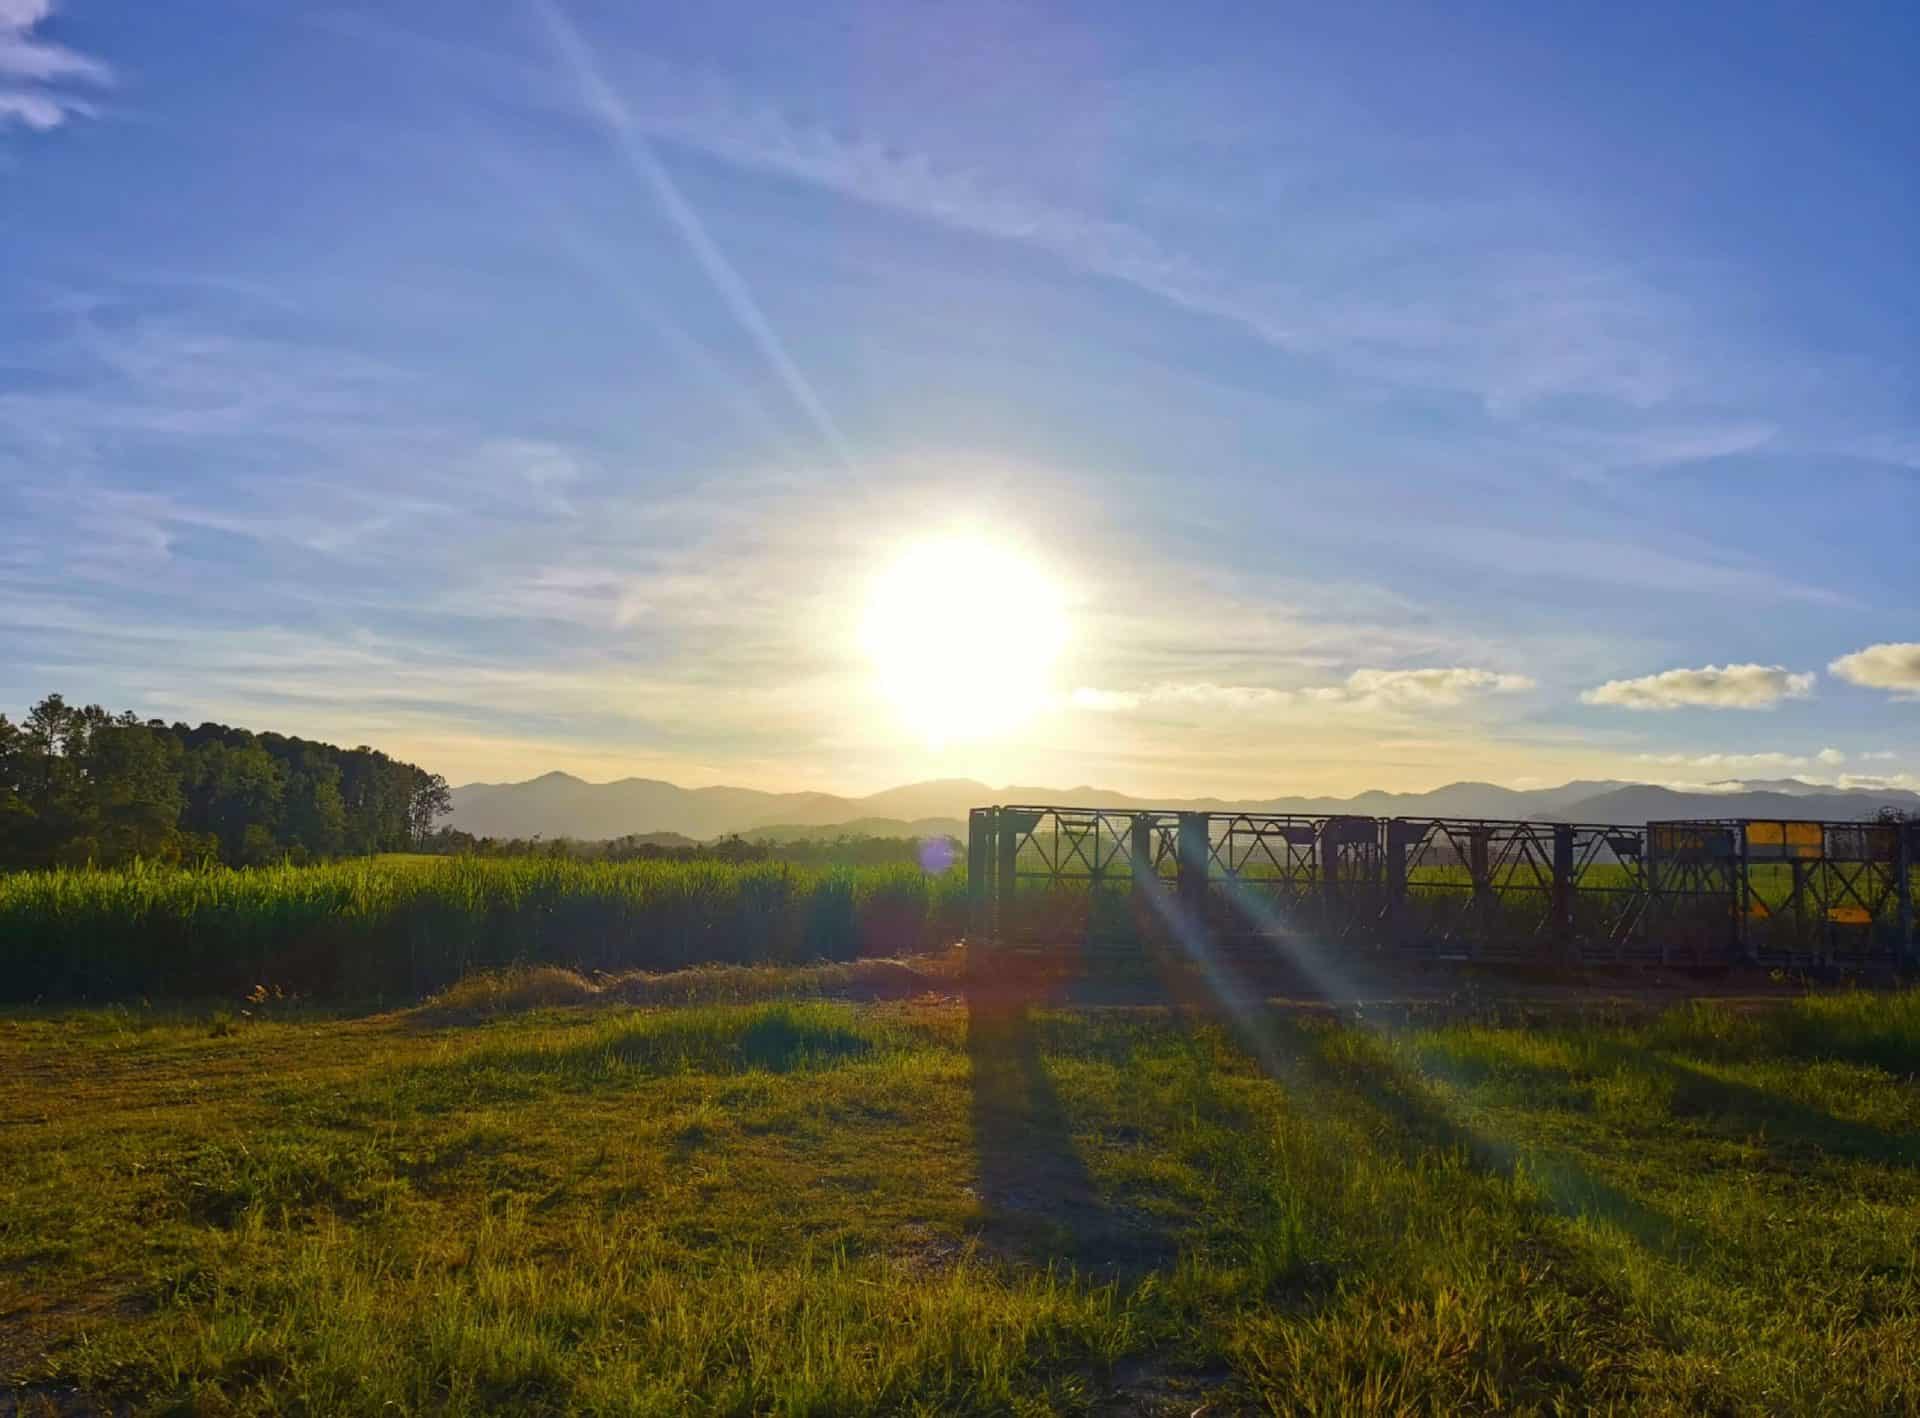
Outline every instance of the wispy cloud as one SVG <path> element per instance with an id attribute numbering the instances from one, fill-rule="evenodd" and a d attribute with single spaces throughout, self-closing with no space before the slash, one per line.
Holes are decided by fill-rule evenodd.
<path id="1" fill-rule="evenodd" d="M 1386 711 L 1416 711 L 1459 707 L 1470 699 L 1487 694 L 1511 694 L 1534 689 L 1537 683 L 1527 676 L 1465 667 L 1418 669 L 1357 669 L 1340 684 L 1287 688 L 1206 682 L 1162 683 L 1137 691 L 1081 687 L 1070 695 L 1072 707 L 1096 713 L 1128 713 L 1147 707 L 1180 707 L 1237 712 L 1305 705 L 1342 705 Z"/>
<path id="2" fill-rule="evenodd" d="M 1817 678 L 1812 672 L 1796 673 L 1779 666 L 1752 664 L 1675 669 L 1636 678 L 1609 681 L 1580 695 L 1584 703 L 1647 711 L 1664 711 L 1687 707 L 1754 710 L 1770 708 L 1784 699 L 1809 697 Z"/>
<path id="3" fill-rule="evenodd" d="M 1266 199 L 1220 201 L 1218 180 L 1203 170 L 1173 182 L 1187 198 L 1126 208 L 1074 202 L 1043 160 L 994 162 L 942 138 L 952 128 L 902 109 L 841 111 L 627 48 L 597 32 L 566 41 L 558 70 L 487 47 L 421 36 L 374 20 L 334 18 L 330 26 L 485 89 L 508 103 L 572 112 L 615 127 L 651 186 L 673 181 L 647 144 L 690 151 L 932 224 L 1046 253 L 1078 271 L 1135 288 L 1181 309 L 1232 324 L 1280 350 L 1312 358 L 1363 382 L 1474 397 L 1508 434 L 1526 439 L 1528 472 L 1559 465 L 1578 475 L 1685 463 L 1781 445 L 1838 451 L 1843 443 L 1911 451 L 1915 436 L 1902 406 L 1852 400 L 1847 417 L 1836 417 L 1839 395 L 1859 382 L 1828 379 L 1812 398 L 1806 358 L 1731 337 L 1635 253 L 1610 250 L 1563 198 L 1467 167 L 1422 197 L 1354 182 L 1314 153 L 1349 151 L 1358 138 L 1352 111 L 1304 103 L 1288 118 L 1286 157 L 1268 151 L 1267 194 L 1331 178 L 1341 199 L 1275 212 Z M 1117 76 L 1105 93 L 1102 159 L 1117 162 L 1113 144 L 1136 144 L 1143 185 L 1164 169 L 1167 151 L 1230 150 L 1275 122 L 1251 123 L 1205 75 L 1170 70 L 1142 89 Z M 1568 415 L 1567 400 L 1608 413 L 1599 423 Z"/>
<path id="4" fill-rule="evenodd" d="M 643 131 L 716 157 L 970 233 L 1040 249 L 1092 274 L 1129 284 L 1187 310 L 1231 322 L 1282 348 L 1329 357 L 1363 375 L 1478 394 L 1498 410 L 1516 410 L 1540 399 L 1566 394 L 1593 395 L 1644 408 L 1675 394 L 1686 378 L 1674 365 L 1658 299 L 1625 270 L 1574 264 L 1564 252 L 1513 254 L 1499 274 L 1454 272 L 1453 284 L 1433 283 L 1418 300 L 1388 300 L 1353 292 L 1330 293 L 1270 276 L 1248 278 L 1217 262 L 1182 250 L 1142 227 L 1079 212 L 877 137 L 848 136 L 837 128 L 800 122 L 772 105 L 756 103 L 713 75 L 692 76 L 640 58 L 617 70 L 634 99 L 623 111 Z M 1410 218 L 1400 234 L 1402 258 L 1437 254 L 1418 250 L 1428 239 Z"/>
<path id="5" fill-rule="evenodd" d="M 52 12 L 52 0 L 0 0 L 0 127 L 12 120 L 39 132 L 59 127 L 70 115 L 90 115 L 95 111 L 90 102 L 71 93 L 72 84 L 100 86 L 112 83 L 113 73 L 104 62 L 42 37 L 37 31 Z"/>
<path id="6" fill-rule="evenodd" d="M 1703 337 L 1683 312 L 1630 265 L 1580 245 L 1577 225 L 1536 204 L 1463 197 L 1447 207 L 1352 189 L 1336 211 L 1288 214 L 1293 261 L 1247 263 L 1230 228 L 1184 239 L 1148 224 L 1074 206 L 1021 179 L 917 145 L 912 136 L 807 113 L 742 87 L 721 73 L 595 45 L 587 69 L 569 56 L 561 73 L 458 43 L 430 39 L 362 18 L 334 24 L 364 40 L 430 59 L 516 102 L 580 112 L 642 141 L 654 140 L 954 230 L 1042 251 L 1081 272 L 1128 285 L 1184 310 L 1225 321 L 1280 349 L 1323 359 L 1365 379 L 1476 396 L 1495 415 L 1519 415 L 1560 396 L 1588 397 L 1643 411 L 1699 388 L 1707 362 L 1694 350 Z M 1202 86 L 1155 109 L 1165 121 L 1184 122 L 1207 100 Z M 1696 457 L 1702 437 L 1718 448 L 1732 435 L 1718 429 L 1685 436 L 1680 455 Z M 1355 283 L 1349 266 L 1356 247 L 1367 251 L 1366 279 Z M 587 54 L 590 35 L 562 49 Z M 1637 456 L 1658 457 L 1652 443 Z"/>
<path id="7" fill-rule="evenodd" d="M 1688 767 L 1729 777 L 1751 774 L 1783 773 L 1807 770 L 1831 770 L 1845 764 L 1848 756 L 1840 750 L 1828 746 L 1810 754 L 1770 751 L 1747 753 L 1644 753 L 1637 756 L 1638 761 L 1669 767 Z M 1864 753 L 1863 758 L 1878 756 Z"/>

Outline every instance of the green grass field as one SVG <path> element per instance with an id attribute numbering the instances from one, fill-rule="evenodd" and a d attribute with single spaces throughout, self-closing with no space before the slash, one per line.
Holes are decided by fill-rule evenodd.
<path id="1" fill-rule="evenodd" d="M 357 1017 L 288 1010 L 12 1012 L 0 1023 L 0 1376 L 45 1410 L 240 1413 L 1020 1413 L 1445 1412 L 1895 1413 L 1920 1411 L 1920 994 L 1838 994 L 1757 1010 L 1697 1007 L 1646 1019 L 1604 1012 L 1525 1028 L 1458 1016 L 1388 1028 L 1261 1010 L 1233 1029 L 1156 1010 L 1034 1011 L 1005 997 L 857 1003 L 814 1000 L 513 1010 L 541 992 L 473 986 L 433 1008 Z M 714 993 L 803 987 L 805 970 L 717 975 Z"/>
<path id="2" fill-rule="evenodd" d="M 665 862 L 591 863 L 546 859 L 389 857 L 314 866 L 188 869 L 140 864 L 115 870 L 57 870 L 0 874 L 0 999 L 15 1001 L 238 995 L 260 983 L 308 995 L 412 1001 L 481 967 L 552 962 L 583 970 L 664 970 L 708 962 L 787 963 L 890 954 L 951 944 L 965 930 L 965 870 L 930 875 L 910 866 L 812 869 L 780 863 Z"/>

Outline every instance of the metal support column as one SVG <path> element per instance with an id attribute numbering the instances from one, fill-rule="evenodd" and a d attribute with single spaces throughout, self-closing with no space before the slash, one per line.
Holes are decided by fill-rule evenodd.
<path id="1" fill-rule="evenodd" d="M 1339 818 L 1329 818 L 1321 826 L 1316 839 L 1318 882 L 1323 921 L 1322 928 L 1329 939 L 1337 936 L 1341 922 L 1339 868 Z"/>
<path id="2" fill-rule="evenodd" d="M 1386 887 L 1385 922 L 1389 939 L 1396 945 L 1403 944 L 1406 927 L 1407 855 L 1408 847 L 1425 836 L 1425 825 L 1406 824 L 1394 819 L 1386 824 L 1386 857 L 1384 866 Z"/>
<path id="3" fill-rule="evenodd" d="M 996 941 L 1005 945 L 1018 934 L 1018 922 L 1016 888 L 1016 870 L 1020 836 L 1014 821 L 1016 815 L 1004 809 L 996 809 L 994 813 L 995 851 Z"/>
<path id="4" fill-rule="evenodd" d="M 994 860 L 993 810 L 989 808 L 975 808 L 969 814 L 968 858 L 969 936 L 981 941 L 991 938 L 993 931 L 991 916 L 993 898 L 991 889 Z"/>
<path id="5" fill-rule="evenodd" d="M 1646 900 L 1643 916 L 1649 942 L 1656 949 L 1659 962 L 1663 967 L 1670 963 L 1670 928 L 1667 922 L 1669 907 L 1666 857 L 1661 847 L 1662 839 L 1660 830 L 1650 827 L 1648 831 L 1644 859 L 1644 877 Z"/>
<path id="6" fill-rule="evenodd" d="M 1903 965 L 1909 968 L 1920 966 L 1920 940 L 1916 940 L 1912 877 L 1916 864 L 1916 847 L 1920 845 L 1920 822 L 1908 821 L 1896 824 L 1898 843 L 1896 852 L 1899 935 L 1897 954 Z"/>
<path id="7" fill-rule="evenodd" d="M 1129 833 L 1129 854 L 1132 878 L 1136 889 L 1145 889 L 1157 874 L 1153 857 L 1153 819 L 1145 814 L 1138 814 L 1131 819 Z"/>
<path id="8" fill-rule="evenodd" d="M 1574 830 L 1570 824 L 1556 824 L 1553 829 L 1552 936 L 1559 954 L 1564 958 L 1571 954 L 1574 940 L 1573 884 L 1575 852 Z"/>
<path id="9" fill-rule="evenodd" d="M 1469 872 L 1472 885 L 1475 925 L 1468 949 L 1469 959 L 1480 959 L 1483 942 L 1494 935 L 1496 893 L 1491 879 L 1490 858 L 1490 829 L 1477 826 L 1469 830 Z"/>
<path id="10" fill-rule="evenodd" d="M 1732 947 L 1735 958 L 1748 965 L 1756 964 L 1757 952 L 1752 942 L 1749 924 L 1752 902 L 1752 884 L 1747 830 L 1743 826 L 1733 830 L 1733 834 L 1737 840 L 1737 884 L 1733 893 Z"/>
<path id="11" fill-rule="evenodd" d="M 1178 856 L 1178 887 L 1181 904 L 1193 923 L 1198 927 L 1205 922 L 1211 844 L 1210 840 L 1208 818 L 1205 813 L 1183 812 L 1179 815 L 1177 844 Z"/>

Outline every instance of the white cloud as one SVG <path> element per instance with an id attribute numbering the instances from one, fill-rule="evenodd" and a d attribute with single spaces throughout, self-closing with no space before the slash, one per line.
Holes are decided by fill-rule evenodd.
<path id="1" fill-rule="evenodd" d="M 1920 697 L 1920 643 L 1908 642 L 1878 643 L 1831 661 L 1829 669 L 1835 676 L 1855 685 L 1888 690 L 1903 698 Z"/>
<path id="2" fill-rule="evenodd" d="M 1839 788 L 1855 790 L 1891 789 L 1909 791 L 1920 791 L 1920 775 L 1902 772 L 1888 775 L 1867 775 L 1841 774 L 1835 782 Z"/>
<path id="3" fill-rule="evenodd" d="M 1304 703 L 1353 705 L 1373 709 L 1416 710 L 1457 706 L 1472 696 L 1491 693 L 1513 693 L 1535 688 L 1535 681 L 1525 676 L 1464 667 L 1410 670 L 1362 669 L 1352 672 L 1342 684 L 1292 690 L 1263 686 L 1222 684 L 1210 682 L 1162 683 L 1143 691 L 1119 691 L 1090 688 L 1076 689 L 1070 699 L 1075 708 L 1102 713 L 1126 713 L 1148 705 L 1244 710 Z"/>
<path id="4" fill-rule="evenodd" d="M 1676 779 L 1657 780 L 1655 785 L 1675 792 L 1716 795 L 1729 795 L 1747 791 L 1747 785 L 1740 779 L 1698 780 Z"/>
<path id="5" fill-rule="evenodd" d="M 1526 676 L 1465 667 L 1406 670 L 1362 669 L 1354 671 L 1337 697 L 1347 702 L 1365 702 L 1393 708 L 1414 709 L 1455 706 L 1474 695 L 1493 693 L 1517 693 L 1535 688 L 1535 682 Z"/>
<path id="6" fill-rule="evenodd" d="M 103 62 L 35 35 L 35 30 L 51 14 L 51 0 L 0 0 L 0 78 L 11 86 L 0 90 L 0 127 L 13 120 L 35 131 L 47 131 L 59 126 L 71 115 L 91 115 L 93 106 L 67 92 L 62 85 L 73 83 L 103 85 L 112 82 L 112 71 Z"/>
<path id="7" fill-rule="evenodd" d="M 1580 695 L 1584 703 L 1626 708 L 1639 711 L 1662 711 L 1685 707 L 1768 709 L 1784 698 L 1806 698 L 1811 692 L 1817 676 L 1811 672 L 1795 673 L 1782 667 L 1753 664 L 1731 664 L 1693 669 L 1680 668 L 1638 678 L 1609 681 Z"/>
<path id="8" fill-rule="evenodd" d="M 1813 754 L 1797 754 L 1780 751 L 1766 751 L 1747 753 L 1645 753 L 1638 755 L 1638 761 L 1666 766 L 1684 766 L 1712 772 L 1731 778 L 1752 774 L 1776 774 L 1838 766 L 1846 761 L 1847 755 L 1833 748 L 1824 748 Z"/>
<path id="9" fill-rule="evenodd" d="M 79 108 L 71 103 L 63 103 L 38 93 L 0 90 L 0 122 L 17 121 L 36 131 L 47 131 L 60 125 L 69 110 Z"/>

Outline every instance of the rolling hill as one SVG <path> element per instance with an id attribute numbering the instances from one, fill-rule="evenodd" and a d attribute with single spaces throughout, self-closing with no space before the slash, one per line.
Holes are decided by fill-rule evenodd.
<path id="1" fill-rule="evenodd" d="M 1654 818 L 1788 816 L 1843 820 L 1869 817 L 1884 804 L 1920 812 L 1920 795 L 1898 790 L 1844 790 L 1792 780 L 1771 780 L 1721 792 L 1681 792 L 1655 785 L 1591 780 L 1535 790 L 1464 781 L 1421 793 L 1364 792 L 1349 798 L 1145 799 L 1083 785 L 1066 789 L 1031 786 L 994 787 L 966 779 L 934 780 L 854 798 L 819 792 L 775 793 L 736 787 L 683 788 L 665 781 L 633 778 L 596 784 L 557 771 L 522 783 L 467 785 L 453 789 L 451 826 L 480 836 L 603 839 L 635 833 L 674 832 L 697 838 L 763 832 L 787 839 L 807 832 L 921 835 L 963 833 L 968 809 L 993 802 L 1195 810 L 1512 818 L 1638 824 Z"/>

